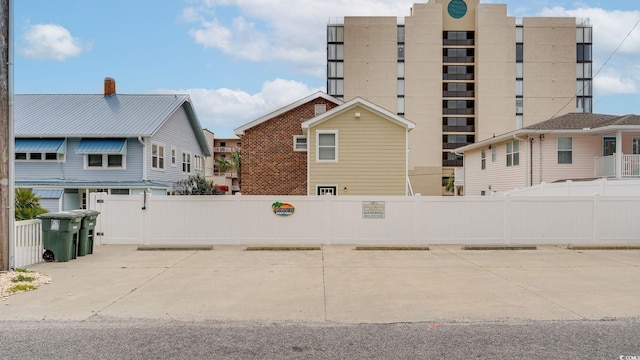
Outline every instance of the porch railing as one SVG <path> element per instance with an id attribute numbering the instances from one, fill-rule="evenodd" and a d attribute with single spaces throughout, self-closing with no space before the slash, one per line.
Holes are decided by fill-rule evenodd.
<path id="1" fill-rule="evenodd" d="M 14 267 L 18 268 L 34 264 L 42 261 L 42 255 L 44 250 L 43 243 L 41 225 L 41 220 L 35 220 L 15 221 L 14 244 Z"/>
<path id="2" fill-rule="evenodd" d="M 616 158 L 615 154 L 613 155 L 597 157 L 594 160 L 594 177 L 616 177 Z M 640 155 L 624 155 L 623 153 L 622 158 L 621 177 L 629 178 L 630 177 L 640 177 Z"/>

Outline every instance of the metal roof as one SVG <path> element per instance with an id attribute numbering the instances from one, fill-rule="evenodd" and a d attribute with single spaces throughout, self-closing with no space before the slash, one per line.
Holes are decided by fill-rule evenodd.
<path id="1" fill-rule="evenodd" d="M 33 189 L 32 192 L 34 195 L 41 199 L 59 199 L 62 195 L 64 190 L 60 189 Z"/>
<path id="2" fill-rule="evenodd" d="M 205 156 L 211 155 L 207 142 L 189 96 L 184 94 L 115 94 L 108 96 L 100 94 L 15 94 L 14 99 L 14 130 L 16 138 L 25 137 L 121 137 L 152 136 L 174 112 L 183 107 Z"/>
<path id="3" fill-rule="evenodd" d="M 94 94 L 16 94 L 14 98 L 14 108 L 15 132 L 16 136 L 41 136 L 45 137 L 78 136 L 101 136 L 105 137 L 116 136 L 122 137 L 131 136 L 151 136 L 159 126 L 188 99 L 188 95 L 167 95 L 163 94 L 143 95 L 126 95 L 116 94 L 109 96 Z"/>
<path id="4" fill-rule="evenodd" d="M 65 139 L 59 139 L 54 138 L 46 139 L 37 138 L 39 139 L 27 138 L 21 138 L 15 140 L 15 152 L 20 153 L 34 152 L 39 153 L 37 152 L 54 153 L 64 153 L 63 144 Z"/>
<path id="5" fill-rule="evenodd" d="M 79 143 L 75 150 L 76 153 L 85 154 L 124 154 L 126 147 L 126 139 L 119 138 L 103 139 L 82 138 Z"/>

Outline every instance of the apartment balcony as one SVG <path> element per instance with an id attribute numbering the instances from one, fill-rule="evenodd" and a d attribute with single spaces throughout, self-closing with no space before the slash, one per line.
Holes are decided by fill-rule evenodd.
<path id="1" fill-rule="evenodd" d="M 443 63 L 471 63 L 471 64 L 475 62 L 475 57 L 473 56 L 453 57 L 454 56 L 443 56 Z"/>
<path id="2" fill-rule="evenodd" d="M 236 151 L 240 151 L 241 148 L 239 147 L 213 147 L 213 152 L 216 153 L 231 153 Z"/>
<path id="3" fill-rule="evenodd" d="M 235 172 L 222 172 L 214 171 L 213 176 L 225 177 L 227 178 L 234 179 L 238 178 L 238 174 Z"/>
<path id="4" fill-rule="evenodd" d="M 443 91 L 443 98 L 474 98 L 475 96 L 475 91 L 445 91 L 447 90 Z"/>
<path id="5" fill-rule="evenodd" d="M 475 126 L 471 125 L 463 126 L 455 126 L 443 125 L 443 132 L 461 132 L 474 133 L 475 131 Z"/>
<path id="6" fill-rule="evenodd" d="M 594 160 L 594 177 L 619 178 L 640 178 L 640 155 L 629 155 L 621 154 L 621 160 L 620 173 L 617 174 L 618 167 L 616 163 L 616 155 L 596 157 Z"/>

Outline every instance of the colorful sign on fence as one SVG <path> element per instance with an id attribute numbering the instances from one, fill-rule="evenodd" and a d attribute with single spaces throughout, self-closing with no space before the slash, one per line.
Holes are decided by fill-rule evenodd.
<path id="1" fill-rule="evenodd" d="M 293 215 L 295 211 L 295 207 L 291 204 L 287 203 L 276 202 L 272 204 L 272 210 L 274 214 L 280 216 L 284 217 L 288 216 Z"/>

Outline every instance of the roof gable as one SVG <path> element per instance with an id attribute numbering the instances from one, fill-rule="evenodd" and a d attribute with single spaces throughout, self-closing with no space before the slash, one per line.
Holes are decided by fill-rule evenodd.
<path id="1" fill-rule="evenodd" d="M 238 136 L 244 135 L 244 132 L 249 129 L 274 118 L 296 108 L 314 100 L 318 98 L 321 98 L 339 105 L 343 103 L 342 101 L 325 93 L 321 92 L 317 92 L 306 97 L 288 105 L 270 113 L 239 127 L 234 130 L 234 133 Z"/>
<path id="2" fill-rule="evenodd" d="M 302 123 L 303 132 L 306 132 L 309 128 L 317 125 L 349 110 L 359 106 L 364 108 L 391 122 L 395 123 L 400 126 L 404 127 L 410 131 L 415 128 L 415 123 L 408 120 L 360 97 L 357 97 L 339 106 L 309 120 Z"/>

